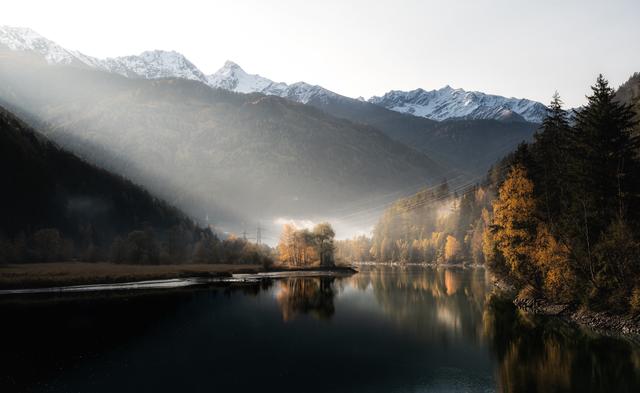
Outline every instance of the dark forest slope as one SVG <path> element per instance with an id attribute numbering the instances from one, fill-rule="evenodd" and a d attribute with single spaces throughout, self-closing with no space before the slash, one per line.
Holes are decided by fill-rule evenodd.
<path id="1" fill-rule="evenodd" d="M 6 188 L 0 195 L 1 201 L 2 230 L 9 236 L 21 231 L 31 231 L 46 227 L 56 227 L 65 233 L 78 234 L 81 226 L 91 224 L 95 232 L 107 237 L 117 233 L 127 232 L 146 225 L 158 228 L 165 228 L 186 223 L 188 219 L 176 209 L 157 199 L 144 190 L 129 181 L 87 163 L 76 156 L 61 149 L 36 132 L 11 113 L 0 106 L 0 172 Z"/>

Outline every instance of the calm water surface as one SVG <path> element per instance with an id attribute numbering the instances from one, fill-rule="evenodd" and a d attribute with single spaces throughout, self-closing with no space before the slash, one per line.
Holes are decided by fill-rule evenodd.
<path id="1" fill-rule="evenodd" d="M 348 278 L 306 278 L 282 279 L 237 287 L 227 287 L 59 296 L 32 296 L 0 300 L 0 350 L 0 392 L 243 392 L 247 391 L 314 392 L 640 392 L 640 349 L 630 341 L 599 336 L 554 319 L 536 318 L 518 311 L 509 303 L 492 296 L 483 269 L 363 266 L 360 273 Z"/>

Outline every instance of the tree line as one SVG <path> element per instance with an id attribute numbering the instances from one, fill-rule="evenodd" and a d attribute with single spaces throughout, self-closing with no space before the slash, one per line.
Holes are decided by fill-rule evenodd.
<path id="1" fill-rule="evenodd" d="M 482 248 L 482 234 L 489 222 L 489 211 L 494 188 L 487 184 L 471 186 L 468 190 L 451 191 L 447 181 L 443 180 L 439 185 L 421 191 L 409 197 L 399 200 L 387 209 L 374 227 L 371 238 L 361 236 L 346 240 L 338 241 L 336 254 L 341 260 L 362 261 L 448 263 L 473 262 L 479 264 L 485 263 Z"/>
<path id="2" fill-rule="evenodd" d="M 30 233 L 21 232 L 12 239 L 0 234 L 0 263 L 26 263 L 72 261 L 95 262 L 109 262 L 127 264 L 174 264 L 195 263 L 256 264 L 268 267 L 273 263 L 273 253 L 270 247 L 250 242 L 232 235 L 222 240 L 216 233 L 207 228 L 177 226 L 161 231 L 148 226 L 142 229 L 134 230 L 122 236 L 117 234 L 110 244 L 102 245 L 92 240 L 91 231 L 85 231 L 86 237 L 79 240 L 64 234 L 57 228 L 42 228 Z"/>

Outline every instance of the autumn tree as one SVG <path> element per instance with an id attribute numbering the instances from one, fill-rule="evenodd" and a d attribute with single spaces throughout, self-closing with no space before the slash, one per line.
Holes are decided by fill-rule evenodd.
<path id="1" fill-rule="evenodd" d="M 518 280 L 531 284 L 536 287 L 540 286 L 538 271 L 532 263 L 531 256 L 534 250 L 534 244 L 536 236 L 536 229 L 538 222 L 534 215 L 536 204 L 533 193 L 533 183 L 529 180 L 526 169 L 520 165 L 516 165 L 510 171 L 508 176 L 500 188 L 498 198 L 493 204 L 495 240 L 498 248 L 504 257 L 510 270 Z"/>
<path id="2" fill-rule="evenodd" d="M 453 262 L 457 260 L 459 256 L 461 248 L 460 243 L 454 236 L 448 235 L 445 246 L 444 255 L 446 262 Z"/>
<path id="3" fill-rule="evenodd" d="M 283 227 L 279 242 L 277 247 L 279 259 L 282 263 L 294 265 L 296 264 L 294 248 L 295 242 L 295 229 L 293 225 L 286 223 Z"/>

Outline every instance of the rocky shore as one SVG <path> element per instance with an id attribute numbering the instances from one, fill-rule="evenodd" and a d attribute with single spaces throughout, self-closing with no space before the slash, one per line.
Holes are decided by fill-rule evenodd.
<path id="1" fill-rule="evenodd" d="M 550 316 L 562 318 L 564 320 L 584 326 L 599 333 L 610 334 L 640 335 L 640 315 L 635 316 L 629 315 L 622 315 L 609 312 L 599 312 L 588 310 L 583 307 L 576 304 L 561 304 L 552 302 L 544 298 L 539 298 L 517 294 L 515 287 L 511 284 L 502 280 L 494 278 L 494 285 L 500 291 L 501 295 L 511 297 L 515 306 L 522 310 L 533 314 Z"/>

